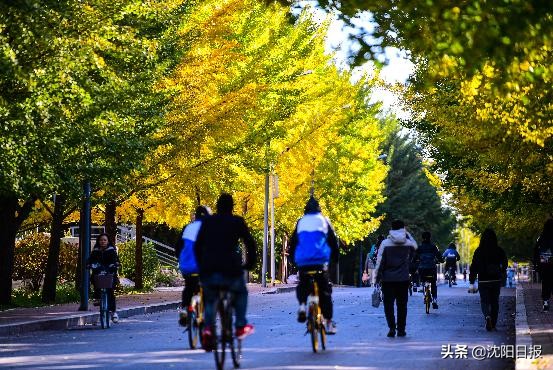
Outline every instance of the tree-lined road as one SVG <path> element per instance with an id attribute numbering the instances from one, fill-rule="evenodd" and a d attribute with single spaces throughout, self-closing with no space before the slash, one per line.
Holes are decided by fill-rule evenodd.
<path id="1" fill-rule="evenodd" d="M 334 293 L 335 315 L 339 330 L 337 335 L 329 338 L 327 352 L 316 354 L 311 353 L 309 337 L 304 336 L 304 326 L 296 323 L 296 305 L 294 293 L 250 296 L 249 318 L 256 326 L 256 333 L 245 341 L 242 369 L 360 369 L 383 368 L 440 369 L 464 368 L 501 369 L 513 368 L 513 361 L 497 359 L 480 361 L 471 358 L 471 349 L 476 345 L 491 345 L 514 344 L 514 289 L 504 289 L 497 332 L 487 333 L 484 328 L 477 295 L 467 295 L 465 286 L 449 288 L 440 284 L 440 308 L 427 316 L 424 312 L 421 293 L 415 293 L 409 302 L 407 338 L 386 338 L 387 329 L 382 307 L 375 309 L 370 304 L 371 288 L 336 288 Z M 124 367 L 135 369 L 168 368 L 197 370 L 214 368 L 213 355 L 199 350 L 188 350 L 187 340 L 181 328 L 177 327 L 175 311 L 125 319 L 108 330 L 91 327 L 60 332 L 38 332 L 14 338 L 0 338 L 0 367 L 19 369 L 101 368 Z M 442 359 L 442 345 L 452 344 L 452 351 L 457 343 L 469 345 L 468 359 Z"/>

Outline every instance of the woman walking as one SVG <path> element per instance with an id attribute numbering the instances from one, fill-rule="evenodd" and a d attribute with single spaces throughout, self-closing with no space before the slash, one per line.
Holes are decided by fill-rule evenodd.
<path id="1" fill-rule="evenodd" d="M 534 254 L 534 265 L 540 276 L 542 283 L 542 292 L 541 292 L 543 303 L 543 311 L 549 311 L 549 302 L 553 289 L 553 219 L 548 219 L 545 223 L 541 234 L 536 243 Z"/>
<path id="2" fill-rule="evenodd" d="M 481 237 L 479 247 L 475 250 L 470 268 L 469 280 L 470 284 L 469 289 L 469 293 L 475 293 L 476 291 L 474 284 L 478 276 L 478 289 L 480 293 L 481 305 L 482 312 L 485 318 L 485 325 L 487 332 L 496 328 L 499 309 L 499 299 L 501 286 L 505 283 L 508 261 L 504 250 L 498 246 L 497 237 L 495 233 L 492 229 L 488 228 L 483 233 Z"/>

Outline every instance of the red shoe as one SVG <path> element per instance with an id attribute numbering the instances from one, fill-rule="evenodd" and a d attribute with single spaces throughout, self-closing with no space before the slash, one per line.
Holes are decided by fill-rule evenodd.
<path id="1" fill-rule="evenodd" d="M 236 337 L 241 340 L 255 332 L 254 326 L 250 324 L 246 324 L 245 326 L 237 328 L 235 334 Z"/>
<path id="2" fill-rule="evenodd" d="M 205 327 L 202 333 L 202 348 L 207 352 L 211 352 L 214 348 L 214 339 L 212 329 L 211 327 Z"/>

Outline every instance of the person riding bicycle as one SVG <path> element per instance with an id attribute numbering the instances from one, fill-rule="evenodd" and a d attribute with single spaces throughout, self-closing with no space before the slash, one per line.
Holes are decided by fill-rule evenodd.
<path id="1" fill-rule="evenodd" d="M 190 304 L 193 296 L 199 293 L 199 270 L 194 253 L 194 247 L 203 219 L 211 215 L 210 209 L 205 206 L 198 206 L 195 211 L 194 220 L 183 228 L 181 235 L 175 247 L 175 254 L 179 262 L 179 268 L 184 279 L 185 286 L 182 292 L 182 296 L 181 309 L 179 313 L 179 324 L 186 327 L 186 321 L 188 312 L 192 312 L 194 309 Z"/>
<path id="2" fill-rule="evenodd" d="M 333 315 L 332 294 L 332 285 L 329 277 L 328 266 L 331 259 L 337 261 L 339 250 L 337 237 L 328 218 L 323 216 L 318 201 L 311 195 L 304 209 L 304 216 L 299 219 L 291 239 L 289 254 L 293 257 L 298 270 L 299 280 L 296 291 L 297 298 L 300 305 L 298 312 L 298 322 L 302 323 L 306 321 L 306 302 L 311 291 L 310 276 L 314 278 L 319 288 L 319 300 L 322 313 L 326 323 L 326 334 L 336 334 L 336 324 L 332 319 Z M 314 275 L 308 275 L 312 271 L 319 271 Z"/>
<path id="3" fill-rule="evenodd" d="M 214 332 L 213 327 L 215 323 L 216 306 L 221 288 L 228 289 L 233 295 L 233 305 L 235 312 L 235 335 L 238 339 L 242 339 L 254 332 L 254 326 L 248 323 L 246 317 L 248 294 L 244 276 L 244 270 L 252 270 L 256 263 L 256 244 L 243 218 L 233 214 L 234 201 L 230 194 L 222 193 L 217 201 L 217 212 L 212 216 L 203 219 L 195 244 L 195 256 L 198 263 L 205 304 L 205 327 L 202 334 L 202 345 L 208 352 L 214 348 Z M 242 260 L 242 252 L 239 245 L 241 239 L 246 248 L 246 259 L 244 264 Z"/>
<path id="4" fill-rule="evenodd" d="M 427 231 L 422 233 L 422 241 L 417 251 L 417 255 L 420 262 L 418 269 L 422 284 L 424 285 L 427 280 L 431 283 L 432 306 L 434 309 L 438 309 L 437 296 L 437 263 L 441 263 L 445 260 L 436 245 L 431 242 L 431 233 Z"/>
<path id="5" fill-rule="evenodd" d="M 91 253 L 87 262 L 87 267 L 92 268 L 92 276 L 102 273 L 108 273 L 113 274 L 114 282 L 114 287 L 117 280 L 117 270 L 120 265 L 117 251 L 113 243 L 109 239 L 108 234 L 102 233 L 97 238 L 96 243 Z M 107 289 L 108 301 L 108 309 L 111 313 L 112 322 L 117 323 L 119 319 L 116 309 L 116 301 L 113 286 L 112 288 Z M 100 298 L 100 289 L 94 287 L 94 305 L 98 307 Z M 95 282 L 93 278 L 91 282 Z"/>
<path id="6" fill-rule="evenodd" d="M 460 259 L 460 256 L 456 249 L 455 245 L 453 242 L 449 244 L 448 249 L 443 253 L 443 257 L 445 260 L 445 270 L 448 274 L 450 273 L 453 275 L 451 276 L 453 283 L 453 285 L 457 285 L 456 280 L 456 271 L 457 263 Z"/>

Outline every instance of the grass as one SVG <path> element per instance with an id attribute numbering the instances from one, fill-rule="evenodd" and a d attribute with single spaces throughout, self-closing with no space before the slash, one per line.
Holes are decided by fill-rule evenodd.
<path id="1" fill-rule="evenodd" d="M 23 288 L 13 289 L 11 304 L 7 305 L 0 305 L 0 311 L 13 308 L 30 307 L 39 307 L 51 304 L 41 302 L 41 291 L 33 291 Z M 56 289 L 56 297 L 55 304 L 73 303 L 79 301 L 80 297 L 78 292 L 75 288 L 73 284 L 59 284 Z"/>

